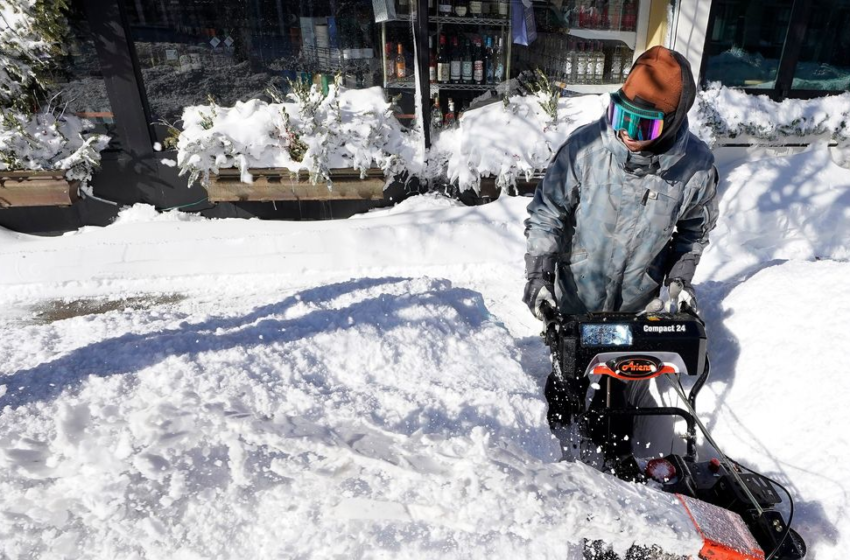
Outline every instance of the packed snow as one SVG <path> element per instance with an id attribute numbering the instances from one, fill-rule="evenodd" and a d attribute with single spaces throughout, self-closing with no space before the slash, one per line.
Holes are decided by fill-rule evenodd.
<path id="1" fill-rule="evenodd" d="M 107 228 L 88 228 L 57 238 L 37 238 L 0 230 L 0 307 L 3 335 L 0 376 L 0 555 L 19 557 L 243 558 L 252 557 L 576 558 L 581 539 L 601 539 L 621 552 L 633 544 L 657 544 L 670 553 L 695 556 L 701 543 L 669 495 L 620 481 L 580 464 L 558 462 L 559 444 L 547 431 L 542 385 L 550 367 L 538 324 L 522 303 L 525 199 L 508 197 L 474 208 L 430 194 L 348 220 L 294 223 L 207 219 L 135 205 Z M 698 408 L 728 455 L 788 485 L 796 500 L 795 522 L 815 560 L 841 559 L 850 545 L 847 484 L 841 466 L 850 454 L 846 431 L 850 381 L 839 371 L 849 322 L 850 171 L 833 164 L 825 147 L 792 156 L 739 159 L 723 166 L 721 219 L 698 272 L 697 293 L 708 327 L 714 376 L 702 393 Z"/>

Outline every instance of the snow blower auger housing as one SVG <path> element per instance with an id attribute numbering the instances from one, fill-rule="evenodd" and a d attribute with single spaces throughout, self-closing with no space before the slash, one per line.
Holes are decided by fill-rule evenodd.
<path id="1" fill-rule="evenodd" d="M 543 336 L 552 354 L 553 370 L 546 387 L 550 424 L 570 436 L 575 449 L 588 447 L 601 450 L 602 462 L 595 465 L 624 479 L 641 482 L 653 480 L 665 491 L 676 495 L 705 542 L 699 557 L 708 560 L 799 560 L 805 557 L 806 547 L 802 539 L 790 526 L 794 511 L 792 496 L 779 483 L 744 467 L 725 456 L 696 414 L 695 401 L 710 372 L 704 323 L 695 313 L 651 314 L 594 313 L 576 316 L 562 316 L 549 305 L 543 308 L 546 326 Z M 685 456 L 674 454 L 644 462 L 636 458 L 631 447 L 633 420 L 639 416 L 672 416 L 683 418 L 687 426 Z M 656 378 L 661 386 L 666 382 L 677 394 L 684 407 L 635 407 L 625 401 L 627 383 L 644 383 Z M 697 427 L 718 455 L 709 461 L 699 462 L 697 456 Z M 789 513 L 787 522 L 776 506 L 782 502 L 777 486 L 789 497 Z M 694 378 L 690 392 L 686 395 L 681 380 L 682 374 Z"/>

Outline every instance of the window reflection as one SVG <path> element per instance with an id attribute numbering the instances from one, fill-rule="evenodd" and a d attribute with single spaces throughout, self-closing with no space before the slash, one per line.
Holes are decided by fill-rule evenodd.
<path id="1" fill-rule="evenodd" d="M 768 0 L 757 2 L 746 0 L 715 0 L 712 32 L 706 47 L 709 55 L 705 75 L 707 81 L 718 81 L 727 86 L 755 88 L 770 88 L 774 86 L 784 43 L 789 26 L 793 0 Z"/>
<path id="2" fill-rule="evenodd" d="M 178 120 L 185 106 L 206 103 L 210 95 L 221 105 L 232 105 L 237 101 L 260 97 L 270 85 L 285 91 L 289 80 L 305 80 L 327 87 L 337 72 L 343 72 L 346 87 L 370 87 L 382 83 L 382 73 L 379 26 L 374 23 L 371 0 L 200 0 L 125 0 L 131 30 L 153 119 Z"/>
<path id="3" fill-rule="evenodd" d="M 79 2 L 69 3 L 66 14 L 70 35 L 66 50 L 66 54 L 58 65 L 58 73 L 52 76 L 49 94 L 54 97 L 49 101 L 50 105 L 65 113 L 87 119 L 95 125 L 94 132 L 109 134 L 113 124 L 113 115 L 99 61 L 85 13 Z"/>
<path id="4" fill-rule="evenodd" d="M 803 41 L 798 62 L 796 66 L 792 85 L 792 89 L 827 90 L 850 90 L 850 13 L 850 0 L 814 0 L 806 34 Z"/>

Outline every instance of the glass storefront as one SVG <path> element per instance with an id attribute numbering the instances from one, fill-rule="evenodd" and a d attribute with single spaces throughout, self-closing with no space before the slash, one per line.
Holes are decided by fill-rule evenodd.
<path id="1" fill-rule="evenodd" d="M 259 97 L 271 86 L 285 92 L 290 80 L 308 81 L 327 88 L 337 73 L 342 73 L 345 85 L 350 88 L 364 88 L 383 84 L 382 29 L 375 21 L 371 0 L 175 0 L 123 0 L 129 17 L 131 36 L 136 50 L 153 120 L 178 121 L 185 106 L 207 103 L 210 96 L 222 106 Z M 389 28 L 386 43 L 393 43 L 393 56 L 398 55 L 398 43 L 409 68 L 413 66 L 412 45 L 409 28 Z"/>
<path id="2" fill-rule="evenodd" d="M 69 5 L 66 17 L 69 25 L 70 35 L 66 49 L 66 54 L 60 62 L 58 73 L 52 77 L 49 93 L 55 97 L 49 102 L 59 110 L 88 120 L 95 125 L 95 131 L 99 133 L 110 134 L 114 124 L 114 119 L 99 61 L 86 15 L 79 2 L 74 2 Z"/>
<path id="3" fill-rule="evenodd" d="M 519 71 L 540 69 L 558 85 L 565 89 L 594 90 L 585 86 L 622 83 L 628 74 L 634 53 L 640 0 L 549 0 L 534 4 L 535 19 L 538 31 L 538 40 L 527 47 L 517 47 L 517 57 L 516 66 Z"/>
<path id="4" fill-rule="evenodd" d="M 790 23 L 793 0 L 766 0 L 762 2 L 753 2 L 749 0 L 715 0 L 713 7 L 713 23 L 706 47 L 708 55 L 705 77 L 708 82 L 718 81 L 727 86 L 753 88 L 773 88 L 776 80 L 781 54 Z"/>
<path id="5" fill-rule="evenodd" d="M 814 0 L 807 29 L 801 47 L 799 59 L 795 68 L 792 89 L 813 90 L 850 90 L 850 26 L 850 0 Z"/>

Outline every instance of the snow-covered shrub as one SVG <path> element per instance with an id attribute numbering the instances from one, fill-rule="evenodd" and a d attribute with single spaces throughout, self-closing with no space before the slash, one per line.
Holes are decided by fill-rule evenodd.
<path id="1" fill-rule="evenodd" d="M 67 23 L 62 12 L 67 8 L 65 0 L 0 0 L 0 107 L 13 107 L 26 111 L 32 111 L 46 91 L 47 77 L 58 56 L 63 54 L 63 45 L 67 36 Z"/>
<path id="2" fill-rule="evenodd" d="M 66 170 L 65 177 L 69 180 L 78 180 L 85 184 L 91 177 L 93 170 L 100 164 L 100 153 L 106 146 L 109 140 L 108 136 L 86 133 L 92 126 L 90 122 L 74 117 L 58 116 L 49 110 L 29 115 L 16 110 L 4 110 L 0 124 L 0 171 L 21 170 L 44 170 L 61 169 Z"/>
<path id="3" fill-rule="evenodd" d="M 774 101 L 763 95 L 751 95 L 739 90 L 729 88 L 713 82 L 707 89 L 699 92 L 695 105 L 689 114 L 690 129 L 712 147 L 719 138 L 742 138 L 746 140 L 760 140 L 774 142 L 790 137 L 803 138 L 826 137 L 843 143 L 849 141 L 848 120 L 850 116 L 850 93 L 807 100 L 786 99 L 781 102 Z"/>
<path id="4" fill-rule="evenodd" d="M 47 94 L 49 76 L 63 52 L 63 45 L 68 39 L 67 24 L 62 12 L 67 8 L 65 0 L 0 0 L 0 112 L 0 171 L 23 170 L 31 171 L 61 169 L 66 170 L 65 178 L 86 183 L 100 162 L 100 152 L 108 144 L 108 136 L 87 133 L 92 127 L 91 123 L 73 116 L 63 114 L 50 105 Z"/>
<path id="5" fill-rule="evenodd" d="M 204 186 L 208 185 L 209 175 L 223 168 L 239 167 L 242 182 L 251 182 L 250 168 L 284 168 L 296 173 L 307 172 L 312 182 L 326 181 L 330 185 L 330 169 L 355 168 L 364 176 L 369 167 L 380 167 L 388 177 L 406 170 L 415 174 L 421 165 L 416 134 L 404 131 L 394 116 L 380 88 L 349 90 L 337 84 L 331 85 L 326 97 L 318 87 L 295 84 L 285 103 L 281 98 L 271 103 L 256 99 L 237 103 L 232 107 L 222 107 L 212 102 L 207 105 L 186 107 L 182 117 L 183 127 L 177 142 L 177 159 L 182 175 L 188 175 L 190 187 L 197 179 Z"/>
<path id="6" fill-rule="evenodd" d="M 432 174 L 443 173 L 442 179 L 454 184 L 462 191 L 473 188 L 477 193 L 482 177 L 494 177 L 498 188 L 512 189 L 521 176 L 530 181 L 534 174 L 545 170 L 554 154 L 575 128 L 599 118 L 607 105 L 607 95 L 566 98 L 555 97 L 545 88 L 532 95 L 510 97 L 506 103 L 493 103 L 464 113 L 458 127 L 442 131 L 433 142 L 428 159 L 436 164 L 428 166 Z"/>

